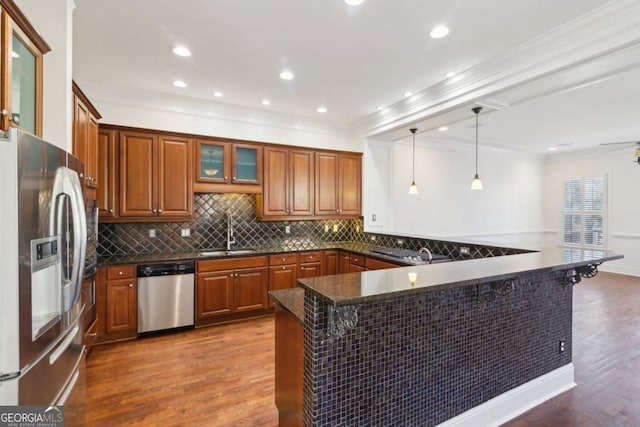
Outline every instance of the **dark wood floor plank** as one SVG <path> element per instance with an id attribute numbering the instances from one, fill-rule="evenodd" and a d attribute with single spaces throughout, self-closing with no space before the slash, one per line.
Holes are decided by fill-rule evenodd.
<path id="1" fill-rule="evenodd" d="M 88 415 L 87 426 L 119 426 L 128 425 L 151 426 L 238 426 L 273 427 L 278 425 L 278 416 L 274 401 L 274 318 L 268 317 L 190 331 L 95 347 L 88 363 Z M 577 387 L 544 403 L 504 425 L 510 427 L 640 427 L 640 278 L 602 272 L 592 279 L 584 280 L 574 287 L 574 321 L 573 358 Z"/>

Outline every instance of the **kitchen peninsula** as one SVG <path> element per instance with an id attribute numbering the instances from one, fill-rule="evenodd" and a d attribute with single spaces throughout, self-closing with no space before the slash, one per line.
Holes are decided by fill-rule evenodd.
<path id="1" fill-rule="evenodd" d="M 280 425 L 331 426 L 370 426 L 497 425 L 573 386 L 572 343 L 572 287 L 583 278 L 593 277 L 602 262 L 623 258 L 608 251 L 591 251 L 558 247 L 515 255 L 304 279 L 298 281 L 300 289 L 273 291 L 270 296 L 278 303 L 276 310 L 276 404 L 280 412 Z"/>

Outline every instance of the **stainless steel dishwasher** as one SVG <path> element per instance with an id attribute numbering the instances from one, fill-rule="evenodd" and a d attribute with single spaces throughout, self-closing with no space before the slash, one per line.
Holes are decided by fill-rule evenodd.
<path id="1" fill-rule="evenodd" d="M 184 262 L 144 265 L 139 265 L 137 270 L 138 282 L 138 334 L 177 328 L 194 327 L 194 280 L 195 266 L 194 261 Z"/>

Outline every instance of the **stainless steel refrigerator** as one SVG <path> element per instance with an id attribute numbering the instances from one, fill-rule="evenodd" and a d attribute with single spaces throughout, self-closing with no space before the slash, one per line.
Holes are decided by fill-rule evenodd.
<path id="1" fill-rule="evenodd" d="M 83 396 L 76 396 L 84 377 L 84 332 L 80 322 L 83 309 L 80 297 L 86 254 L 87 228 L 85 206 L 79 176 L 83 169 L 83 163 L 63 150 L 15 128 L 6 133 L 0 133 L 0 272 L 0 405 L 32 405 L 65 406 L 65 419 L 68 413 L 66 404 L 82 404 Z"/>

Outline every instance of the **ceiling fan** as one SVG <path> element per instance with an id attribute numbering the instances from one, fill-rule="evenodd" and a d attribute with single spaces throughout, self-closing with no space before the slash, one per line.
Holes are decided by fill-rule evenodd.
<path id="1" fill-rule="evenodd" d="M 607 146 L 616 145 L 620 145 L 619 149 L 623 149 L 629 147 L 636 146 L 637 148 L 635 149 L 634 156 L 634 162 L 639 164 L 640 166 L 640 141 L 629 141 L 625 142 L 620 142 L 602 143 L 599 145 Z"/>

